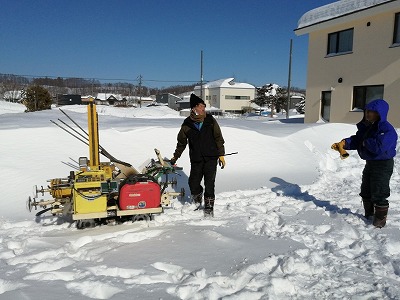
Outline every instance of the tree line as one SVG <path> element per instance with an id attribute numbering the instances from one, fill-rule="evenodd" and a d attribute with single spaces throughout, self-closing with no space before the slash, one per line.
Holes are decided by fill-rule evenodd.
<path id="1" fill-rule="evenodd" d="M 59 77 L 55 78 L 43 77 L 32 78 L 10 74 L 0 74 L 0 95 L 4 94 L 4 98 L 8 101 L 14 102 L 19 99 L 23 98 L 28 111 L 32 111 L 44 109 L 50 106 L 52 101 L 57 95 L 62 94 L 90 95 L 95 96 L 99 93 L 107 93 L 120 94 L 123 96 L 147 96 L 168 93 L 177 95 L 193 91 L 197 84 L 185 85 L 178 85 L 160 88 L 153 88 L 125 82 L 103 83 L 98 80 L 81 78 L 65 78 Z M 256 92 L 255 99 L 251 101 L 261 107 L 267 107 L 271 109 L 272 116 L 275 111 L 279 112 L 286 109 L 287 101 L 287 88 L 270 83 L 256 88 Z M 305 90 L 294 87 L 290 91 L 291 95 L 296 94 L 300 94 L 305 95 Z M 12 91 L 22 91 L 22 93 L 13 93 L 3 94 Z M 304 112 L 304 102 L 301 107 L 299 111 Z M 43 101 L 37 101 L 43 98 Z"/>
<path id="2" fill-rule="evenodd" d="M 165 93 L 178 94 L 193 91 L 195 84 L 187 85 L 178 85 L 167 87 L 157 88 L 125 82 L 102 82 L 98 79 L 74 78 L 65 78 L 59 77 L 55 78 L 47 77 L 31 77 L 8 74 L 0 74 L 0 95 L 3 95 L 5 92 L 26 90 L 29 86 L 41 86 L 47 89 L 52 97 L 56 97 L 59 94 L 67 94 L 90 95 L 95 96 L 99 93 L 107 93 L 120 94 L 123 96 L 145 96 L 156 95 Z M 11 94 L 7 100 L 14 102 L 14 94 Z"/>

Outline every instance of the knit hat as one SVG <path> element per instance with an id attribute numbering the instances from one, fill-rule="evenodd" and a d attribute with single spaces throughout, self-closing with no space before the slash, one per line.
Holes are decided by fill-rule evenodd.
<path id="1" fill-rule="evenodd" d="M 199 97 L 192 93 L 190 97 L 190 107 L 191 109 L 195 107 L 196 106 L 201 103 L 201 104 L 206 105 L 204 101 Z"/>

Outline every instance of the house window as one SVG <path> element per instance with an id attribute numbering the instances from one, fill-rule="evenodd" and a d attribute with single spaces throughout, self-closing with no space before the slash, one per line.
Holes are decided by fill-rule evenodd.
<path id="1" fill-rule="evenodd" d="M 237 96 L 231 95 L 227 95 L 226 94 L 225 99 L 234 100 L 250 100 L 250 96 Z"/>
<path id="2" fill-rule="evenodd" d="M 336 32 L 328 34 L 328 44 L 327 55 L 333 55 L 347 53 L 351 52 L 353 47 L 353 33 L 354 29 L 353 28 L 345 30 Z"/>
<path id="3" fill-rule="evenodd" d="M 383 97 L 384 89 L 384 85 L 373 85 L 369 86 L 356 86 L 354 87 L 353 98 L 353 109 L 364 109 L 366 104 L 367 104 L 373 100 L 378 99 L 382 99 Z"/>
<path id="4" fill-rule="evenodd" d="M 393 44 L 400 44 L 400 13 L 396 13 L 395 18 L 394 35 L 393 40 Z"/>

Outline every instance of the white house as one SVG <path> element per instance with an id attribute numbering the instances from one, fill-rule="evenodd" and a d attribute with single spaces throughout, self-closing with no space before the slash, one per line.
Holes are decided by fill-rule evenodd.
<path id="1" fill-rule="evenodd" d="M 137 96 L 127 96 L 125 97 L 128 102 L 128 103 L 132 104 L 137 107 L 145 107 L 156 102 L 156 97 L 154 96 L 141 96 L 143 97 Z"/>
<path id="2" fill-rule="evenodd" d="M 254 100 L 256 88 L 252 85 L 247 83 L 243 83 L 235 82 L 233 78 L 228 78 L 226 79 L 222 79 L 206 83 L 202 87 L 203 99 L 207 105 L 221 109 L 226 112 L 230 112 L 239 113 L 243 112 L 245 108 L 250 106 L 251 100 Z M 194 89 L 194 93 L 198 96 L 202 95 L 201 94 L 201 87 L 197 85 Z"/>

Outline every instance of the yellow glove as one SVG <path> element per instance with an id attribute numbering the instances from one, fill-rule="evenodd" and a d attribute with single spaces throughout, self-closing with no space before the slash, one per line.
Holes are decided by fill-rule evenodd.
<path id="1" fill-rule="evenodd" d="M 345 140 L 341 140 L 340 142 L 332 144 L 331 148 L 334 150 L 339 152 L 340 154 L 340 158 L 342 159 L 344 159 L 350 156 L 344 148 L 346 143 Z"/>
<path id="2" fill-rule="evenodd" d="M 225 156 L 220 156 L 218 159 L 218 163 L 222 170 L 223 168 L 224 170 L 224 168 L 226 164 L 224 157 Z"/>

